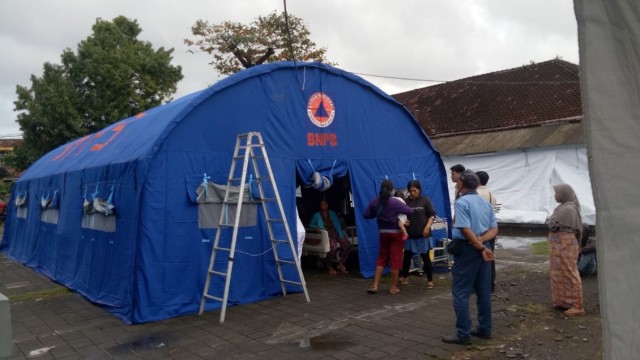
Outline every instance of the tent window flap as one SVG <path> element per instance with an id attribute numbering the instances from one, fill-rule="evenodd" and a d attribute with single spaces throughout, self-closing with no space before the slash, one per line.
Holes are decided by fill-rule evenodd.
<path id="1" fill-rule="evenodd" d="M 27 200 L 28 198 L 28 194 L 26 190 L 22 191 L 19 191 L 16 197 L 15 198 L 15 203 L 17 215 L 18 218 L 26 219 L 27 217 L 28 204 Z"/>
<path id="2" fill-rule="evenodd" d="M 198 220 L 199 228 L 217 228 L 222 217 L 224 224 L 234 224 L 237 206 L 230 203 L 227 207 L 223 206 L 223 202 L 227 186 L 214 183 L 210 181 L 204 181 L 196 188 L 195 195 L 196 193 L 195 201 L 198 205 Z M 242 211 L 240 215 L 239 226 L 244 227 L 255 226 L 257 223 L 257 212 L 258 204 L 254 200 L 253 193 L 256 193 L 254 184 L 251 180 L 245 187 L 242 197 Z M 229 202 L 237 202 L 240 197 L 239 190 L 240 186 L 230 186 Z"/>
<path id="3" fill-rule="evenodd" d="M 59 206 L 59 189 L 48 189 L 42 192 L 40 197 L 41 219 L 42 222 L 52 224 L 58 224 Z"/>
<path id="4" fill-rule="evenodd" d="M 114 203 L 115 194 L 117 190 L 115 183 L 104 183 L 85 185 L 85 192 L 83 198 L 83 213 L 81 225 L 82 228 L 92 229 L 107 232 L 116 232 L 116 206 Z"/>

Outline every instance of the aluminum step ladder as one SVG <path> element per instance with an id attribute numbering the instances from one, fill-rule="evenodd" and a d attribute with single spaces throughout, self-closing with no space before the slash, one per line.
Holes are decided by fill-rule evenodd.
<path id="1" fill-rule="evenodd" d="M 257 184 L 261 204 L 264 215 L 282 289 L 283 296 L 287 295 L 286 284 L 301 285 L 307 302 L 310 301 L 296 246 L 293 241 L 278 191 L 262 137 L 259 132 L 250 132 L 238 135 L 229 174 L 218 227 L 213 246 L 205 285 L 199 311 L 199 316 L 204 312 L 207 300 L 220 301 L 222 304 L 220 318 L 220 323 L 224 323 L 234 261 L 235 251 L 245 189 L 250 165 L 255 177 L 251 179 Z M 218 276 L 224 278 L 225 282 L 223 296 L 209 294 L 212 276 Z M 216 258 L 220 252 L 228 254 L 227 271 L 218 271 L 214 269 Z M 277 246 L 288 244 L 293 255 L 293 260 L 285 260 L 280 257 Z M 285 279 L 283 275 L 283 266 L 295 266 L 299 280 Z M 229 224 L 227 214 L 230 206 L 236 206 L 234 222 Z M 229 248 L 221 246 L 221 237 L 229 235 L 231 229 L 231 239 Z M 230 200 L 231 187 L 239 189 L 237 200 Z M 242 162 L 241 176 L 237 178 L 236 167 L 239 162 Z M 270 203 L 272 208 L 277 203 L 278 213 L 272 215 L 269 211 Z M 286 239 L 277 239 L 275 233 L 282 233 L 282 229 L 286 234 Z M 261 176 L 259 164 L 266 166 L 266 174 Z"/>

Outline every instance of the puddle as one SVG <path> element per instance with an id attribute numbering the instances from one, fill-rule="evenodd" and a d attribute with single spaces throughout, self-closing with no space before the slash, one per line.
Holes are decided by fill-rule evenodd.
<path id="1" fill-rule="evenodd" d="M 144 335 L 132 341 L 119 344 L 106 350 L 110 355 L 119 355 L 134 352 L 141 352 L 147 350 L 155 350 L 164 348 L 169 342 L 169 335 L 162 333 L 154 333 L 152 334 Z"/>
<path id="2" fill-rule="evenodd" d="M 337 336 L 330 334 L 324 334 L 309 338 L 305 338 L 300 341 L 300 348 L 309 348 L 317 350 L 337 350 L 345 347 L 351 344 L 348 341 Z"/>
<path id="3" fill-rule="evenodd" d="M 12 289 L 29 286 L 33 284 L 29 281 L 23 281 L 21 282 L 11 283 L 4 286 L 8 289 Z"/>

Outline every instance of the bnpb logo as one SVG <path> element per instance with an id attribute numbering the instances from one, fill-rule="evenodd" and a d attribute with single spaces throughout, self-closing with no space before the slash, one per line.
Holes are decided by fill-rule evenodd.
<path id="1" fill-rule="evenodd" d="M 323 128 L 329 126 L 333 122 L 335 115 L 335 107 L 333 102 L 329 96 L 321 92 L 316 92 L 310 96 L 307 106 L 307 114 L 312 123 L 317 126 Z"/>

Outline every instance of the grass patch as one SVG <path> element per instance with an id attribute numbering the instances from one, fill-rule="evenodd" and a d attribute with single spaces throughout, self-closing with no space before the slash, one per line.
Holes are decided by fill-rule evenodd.
<path id="1" fill-rule="evenodd" d="M 548 245 L 546 240 L 542 241 L 536 242 L 531 245 L 533 253 L 537 255 L 548 255 Z"/>
<path id="2" fill-rule="evenodd" d="M 529 304 L 522 306 L 518 306 L 518 307 L 521 311 L 533 314 L 537 314 L 539 315 L 548 312 L 548 309 L 544 306 L 537 304 Z"/>
<path id="3" fill-rule="evenodd" d="M 40 299 L 44 299 L 56 297 L 61 296 L 66 296 L 72 294 L 70 290 L 64 287 L 58 287 L 54 288 L 37 291 L 29 292 L 22 294 L 17 294 L 8 296 L 9 301 L 20 301 Z"/>

